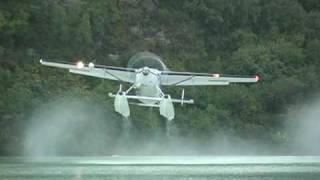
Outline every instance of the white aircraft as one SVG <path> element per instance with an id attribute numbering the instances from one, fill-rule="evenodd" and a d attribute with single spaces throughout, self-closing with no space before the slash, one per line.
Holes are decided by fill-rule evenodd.
<path id="1" fill-rule="evenodd" d="M 161 60 L 161 58 L 154 54 L 149 52 L 140 52 L 131 58 L 127 68 L 101 65 L 96 65 L 91 62 L 87 64 L 80 61 L 75 64 L 60 63 L 54 62 L 49 62 L 42 59 L 39 61 L 42 65 L 68 69 L 70 73 L 96 77 L 123 82 L 129 83 L 132 85 L 126 90 L 122 90 L 122 84 L 116 94 L 109 93 L 109 96 L 115 98 L 114 103 L 115 111 L 126 117 L 130 117 L 130 111 L 129 104 L 133 104 L 141 106 L 154 107 L 159 107 L 160 114 L 171 121 L 175 116 L 173 103 L 180 103 L 182 106 L 184 103 L 191 104 L 195 103 L 192 99 L 186 100 L 184 98 L 184 88 L 182 91 L 181 99 L 173 99 L 169 94 L 165 94 L 161 89 L 161 86 L 192 86 L 215 85 L 228 85 L 231 83 L 253 83 L 259 81 L 259 76 L 248 77 L 224 75 L 222 74 L 197 73 L 187 72 L 177 72 L 168 70 Z M 128 102 L 129 99 L 141 101 L 139 102 Z M 131 93 L 133 89 L 136 93 Z"/>

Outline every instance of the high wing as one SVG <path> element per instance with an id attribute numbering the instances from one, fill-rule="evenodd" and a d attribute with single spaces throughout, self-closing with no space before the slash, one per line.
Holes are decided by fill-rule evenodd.
<path id="1" fill-rule="evenodd" d="M 219 74 L 199 73 L 183 72 L 163 71 L 160 76 L 161 84 L 161 85 L 176 86 L 182 86 L 213 85 L 228 85 L 231 83 L 254 83 L 258 81 L 259 80 L 259 76 L 252 76 L 254 77 L 247 76 L 227 75 Z"/>
<path id="2" fill-rule="evenodd" d="M 72 73 L 88 76 L 96 77 L 101 78 L 113 80 L 126 82 L 133 83 L 134 81 L 135 73 L 135 69 L 118 67 L 111 66 L 95 65 L 93 63 L 85 64 L 81 62 L 79 62 L 76 64 L 65 63 L 61 63 L 45 61 L 41 58 L 40 62 L 42 65 L 60 68 L 69 69 L 69 72 Z"/>

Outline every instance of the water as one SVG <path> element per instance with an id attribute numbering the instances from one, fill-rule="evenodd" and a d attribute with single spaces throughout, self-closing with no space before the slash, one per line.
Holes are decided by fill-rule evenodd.
<path id="1" fill-rule="evenodd" d="M 196 179 L 231 179 L 235 180 L 244 179 L 320 179 L 320 157 L 309 156 L 307 157 L 285 156 L 229 156 L 225 157 L 201 156 L 120 156 L 113 156 L 111 157 L 49 157 L 44 158 L 4 157 L 0 158 L 0 179 L 100 179 L 173 179 L 187 179 L 191 180 Z"/>

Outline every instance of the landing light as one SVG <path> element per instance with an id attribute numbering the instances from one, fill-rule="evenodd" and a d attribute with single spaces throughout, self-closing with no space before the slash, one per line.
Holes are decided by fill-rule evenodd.
<path id="1" fill-rule="evenodd" d="M 218 78 L 220 77 L 220 74 L 213 74 L 213 77 Z"/>
<path id="2" fill-rule="evenodd" d="M 94 63 L 90 62 L 88 65 L 89 68 L 94 68 Z"/>
<path id="3" fill-rule="evenodd" d="M 84 67 L 84 63 L 81 61 L 79 61 L 76 65 L 78 69 L 82 69 Z"/>

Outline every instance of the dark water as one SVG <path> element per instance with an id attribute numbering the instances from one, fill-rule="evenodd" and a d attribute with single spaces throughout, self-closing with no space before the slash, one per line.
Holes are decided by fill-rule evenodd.
<path id="1" fill-rule="evenodd" d="M 187 179 L 191 180 L 196 179 L 232 179 L 236 180 L 241 179 L 320 179 L 320 157 L 274 156 L 228 156 L 226 157 L 200 156 L 114 156 L 112 157 L 59 157 L 33 158 L 11 157 L 4 157 L 0 158 L 0 179 L 77 179 L 75 180 L 87 179 L 159 179 L 163 180 L 168 179 Z"/>

